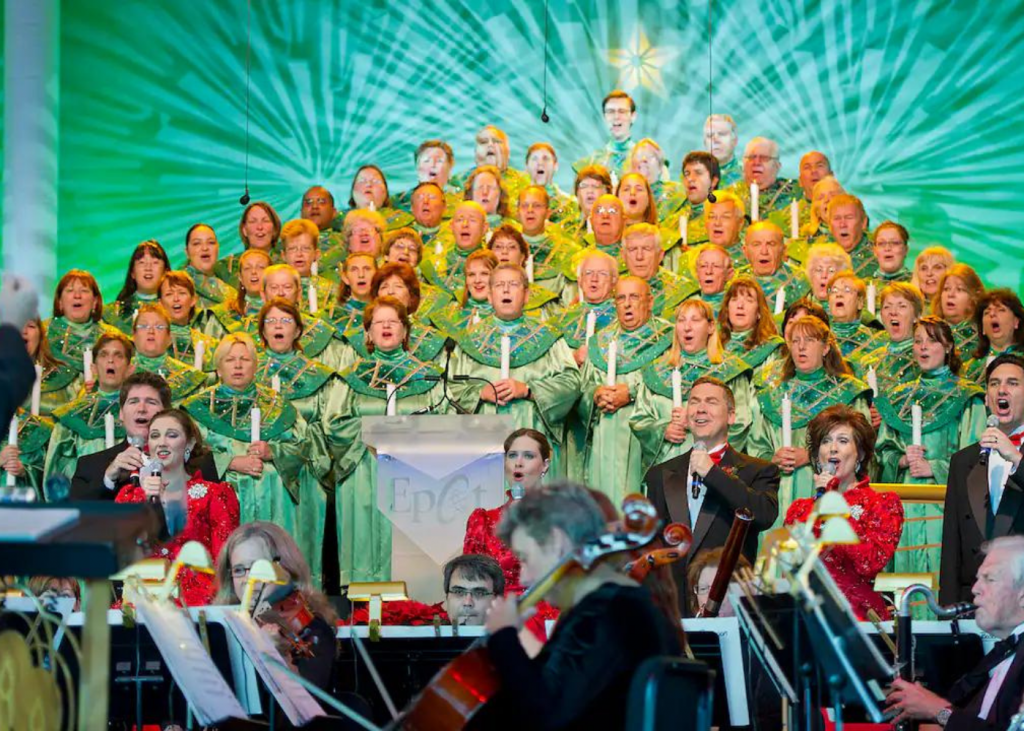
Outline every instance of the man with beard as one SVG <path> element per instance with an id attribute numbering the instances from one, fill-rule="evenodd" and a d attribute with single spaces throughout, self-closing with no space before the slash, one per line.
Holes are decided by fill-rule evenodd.
<path id="1" fill-rule="evenodd" d="M 604 148 L 600 149 L 577 161 L 572 167 L 578 172 L 589 165 L 603 165 L 617 177 L 625 172 L 624 167 L 633 145 L 631 134 L 633 125 L 637 117 L 636 104 L 630 95 L 620 90 L 614 90 L 605 97 L 602 103 L 602 110 L 604 121 L 610 137 Z"/>

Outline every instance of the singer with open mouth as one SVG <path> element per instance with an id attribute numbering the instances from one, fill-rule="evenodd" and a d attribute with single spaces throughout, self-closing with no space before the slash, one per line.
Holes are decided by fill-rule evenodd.
<path id="1" fill-rule="evenodd" d="M 987 427 L 976 442 L 958 451 L 950 461 L 944 508 L 940 576 L 940 604 L 972 600 L 971 588 L 982 560 L 981 546 L 985 542 L 999 537 L 1024 533 L 1024 474 L 1018 469 L 1021 461 L 1020 441 L 1024 431 L 1024 358 L 1015 354 L 1004 354 L 995 358 L 986 369 L 986 404 L 990 414 Z"/>
<path id="2" fill-rule="evenodd" d="M 866 620 L 870 610 L 885 620 L 891 616 L 891 608 L 873 587 L 876 575 L 892 560 L 903 529 L 904 517 L 902 502 L 895 493 L 877 492 L 871 487 L 868 472 L 874 453 L 875 433 L 868 420 L 862 413 L 846 405 L 832 405 L 810 420 L 807 430 L 807 448 L 814 472 L 815 497 L 798 499 L 789 506 L 785 520 L 787 526 L 806 522 L 815 511 L 815 502 L 827 491 L 838 490 L 850 506 L 849 520 L 860 541 L 851 545 L 834 545 L 822 554 L 822 560 L 859 620 Z M 814 527 L 815 535 L 820 532 L 821 522 L 819 518 Z"/>

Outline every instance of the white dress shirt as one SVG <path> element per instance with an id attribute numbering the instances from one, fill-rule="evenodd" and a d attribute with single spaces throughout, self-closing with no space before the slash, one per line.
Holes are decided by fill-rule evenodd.
<path id="1" fill-rule="evenodd" d="M 987 720 L 989 714 L 1016 654 L 1016 652 L 1005 659 L 998 665 L 990 671 L 990 677 L 978 716 L 979 719 Z M 1024 631 L 1024 624 L 1019 624 L 1013 632 L 1012 636 L 1020 636 Z"/>
<path id="2" fill-rule="evenodd" d="M 988 480 L 992 514 L 996 514 L 1009 476 L 1014 473 L 1013 463 L 1003 458 L 996 449 L 991 449 L 988 458 Z M 1024 431 L 1024 425 L 1013 432 L 1014 435 Z"/>

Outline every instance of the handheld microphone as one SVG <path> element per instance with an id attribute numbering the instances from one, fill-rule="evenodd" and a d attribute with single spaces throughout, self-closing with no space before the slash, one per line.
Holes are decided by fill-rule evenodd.
<path id="1" fill-rule="evenodd" d="M 523 498 L 525 494 L 525 489 L 520 482 L 514 482 L 510 488 L 510 493 L 513 501 L 517 501 Z"/>
<path id="2" fill-rule="evenodd" d="M 69 501 L 71 484 L 70 479 L 61 474 L 52 474 L 45 478 L 43 493 L 46 497 L 48 503 Z"/>
<path id="3" fill-rule="evenodd" d="M 698 497 L 700 489 L 704 486 L 702 477 L 694 470 L 691 475 L 691 493 L 694 500 Z M 692 451 L 707 451 L 707 445 L 702 441 L 696 441 L 693 445 Z"/>
<path id="4" fill-rule="evenodd" d="M 836 475 L 837 469 L 837 465 L 832 462 L 827 462 L 824 468 L 823 472 L 832 476 L 824 488 L 817 488 L 815 500 L 819 498 L 826 492 L 836 490 L 839 486 L 839 479 Z"/>
<path id="5" fill-rule="evenodd" d="M 982 447 L 978 462 L 979 466 L 987 467 L 990 455 L 992 451 L 991 447 Z M 988 428 L 997 427 L 999 424 L 999 417 L 993 414 L 987 418 L 986 427 Z"/>

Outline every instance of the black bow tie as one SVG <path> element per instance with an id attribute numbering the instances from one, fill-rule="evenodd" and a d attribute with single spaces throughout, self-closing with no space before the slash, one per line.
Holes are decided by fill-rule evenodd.
<path id="1" fill-rule="evenodd" d="M 991 651 L 972 670 L 957 681 L 952 687 L 948 696 L 948 700 L 955 705 L 963 705 L 983 687 L 990 679 L 989 674 L 998 665 L 1016 652 L 1020 639 L 1020 635 L 1012 635 L 1007 638 L 996 643 Z"/>

